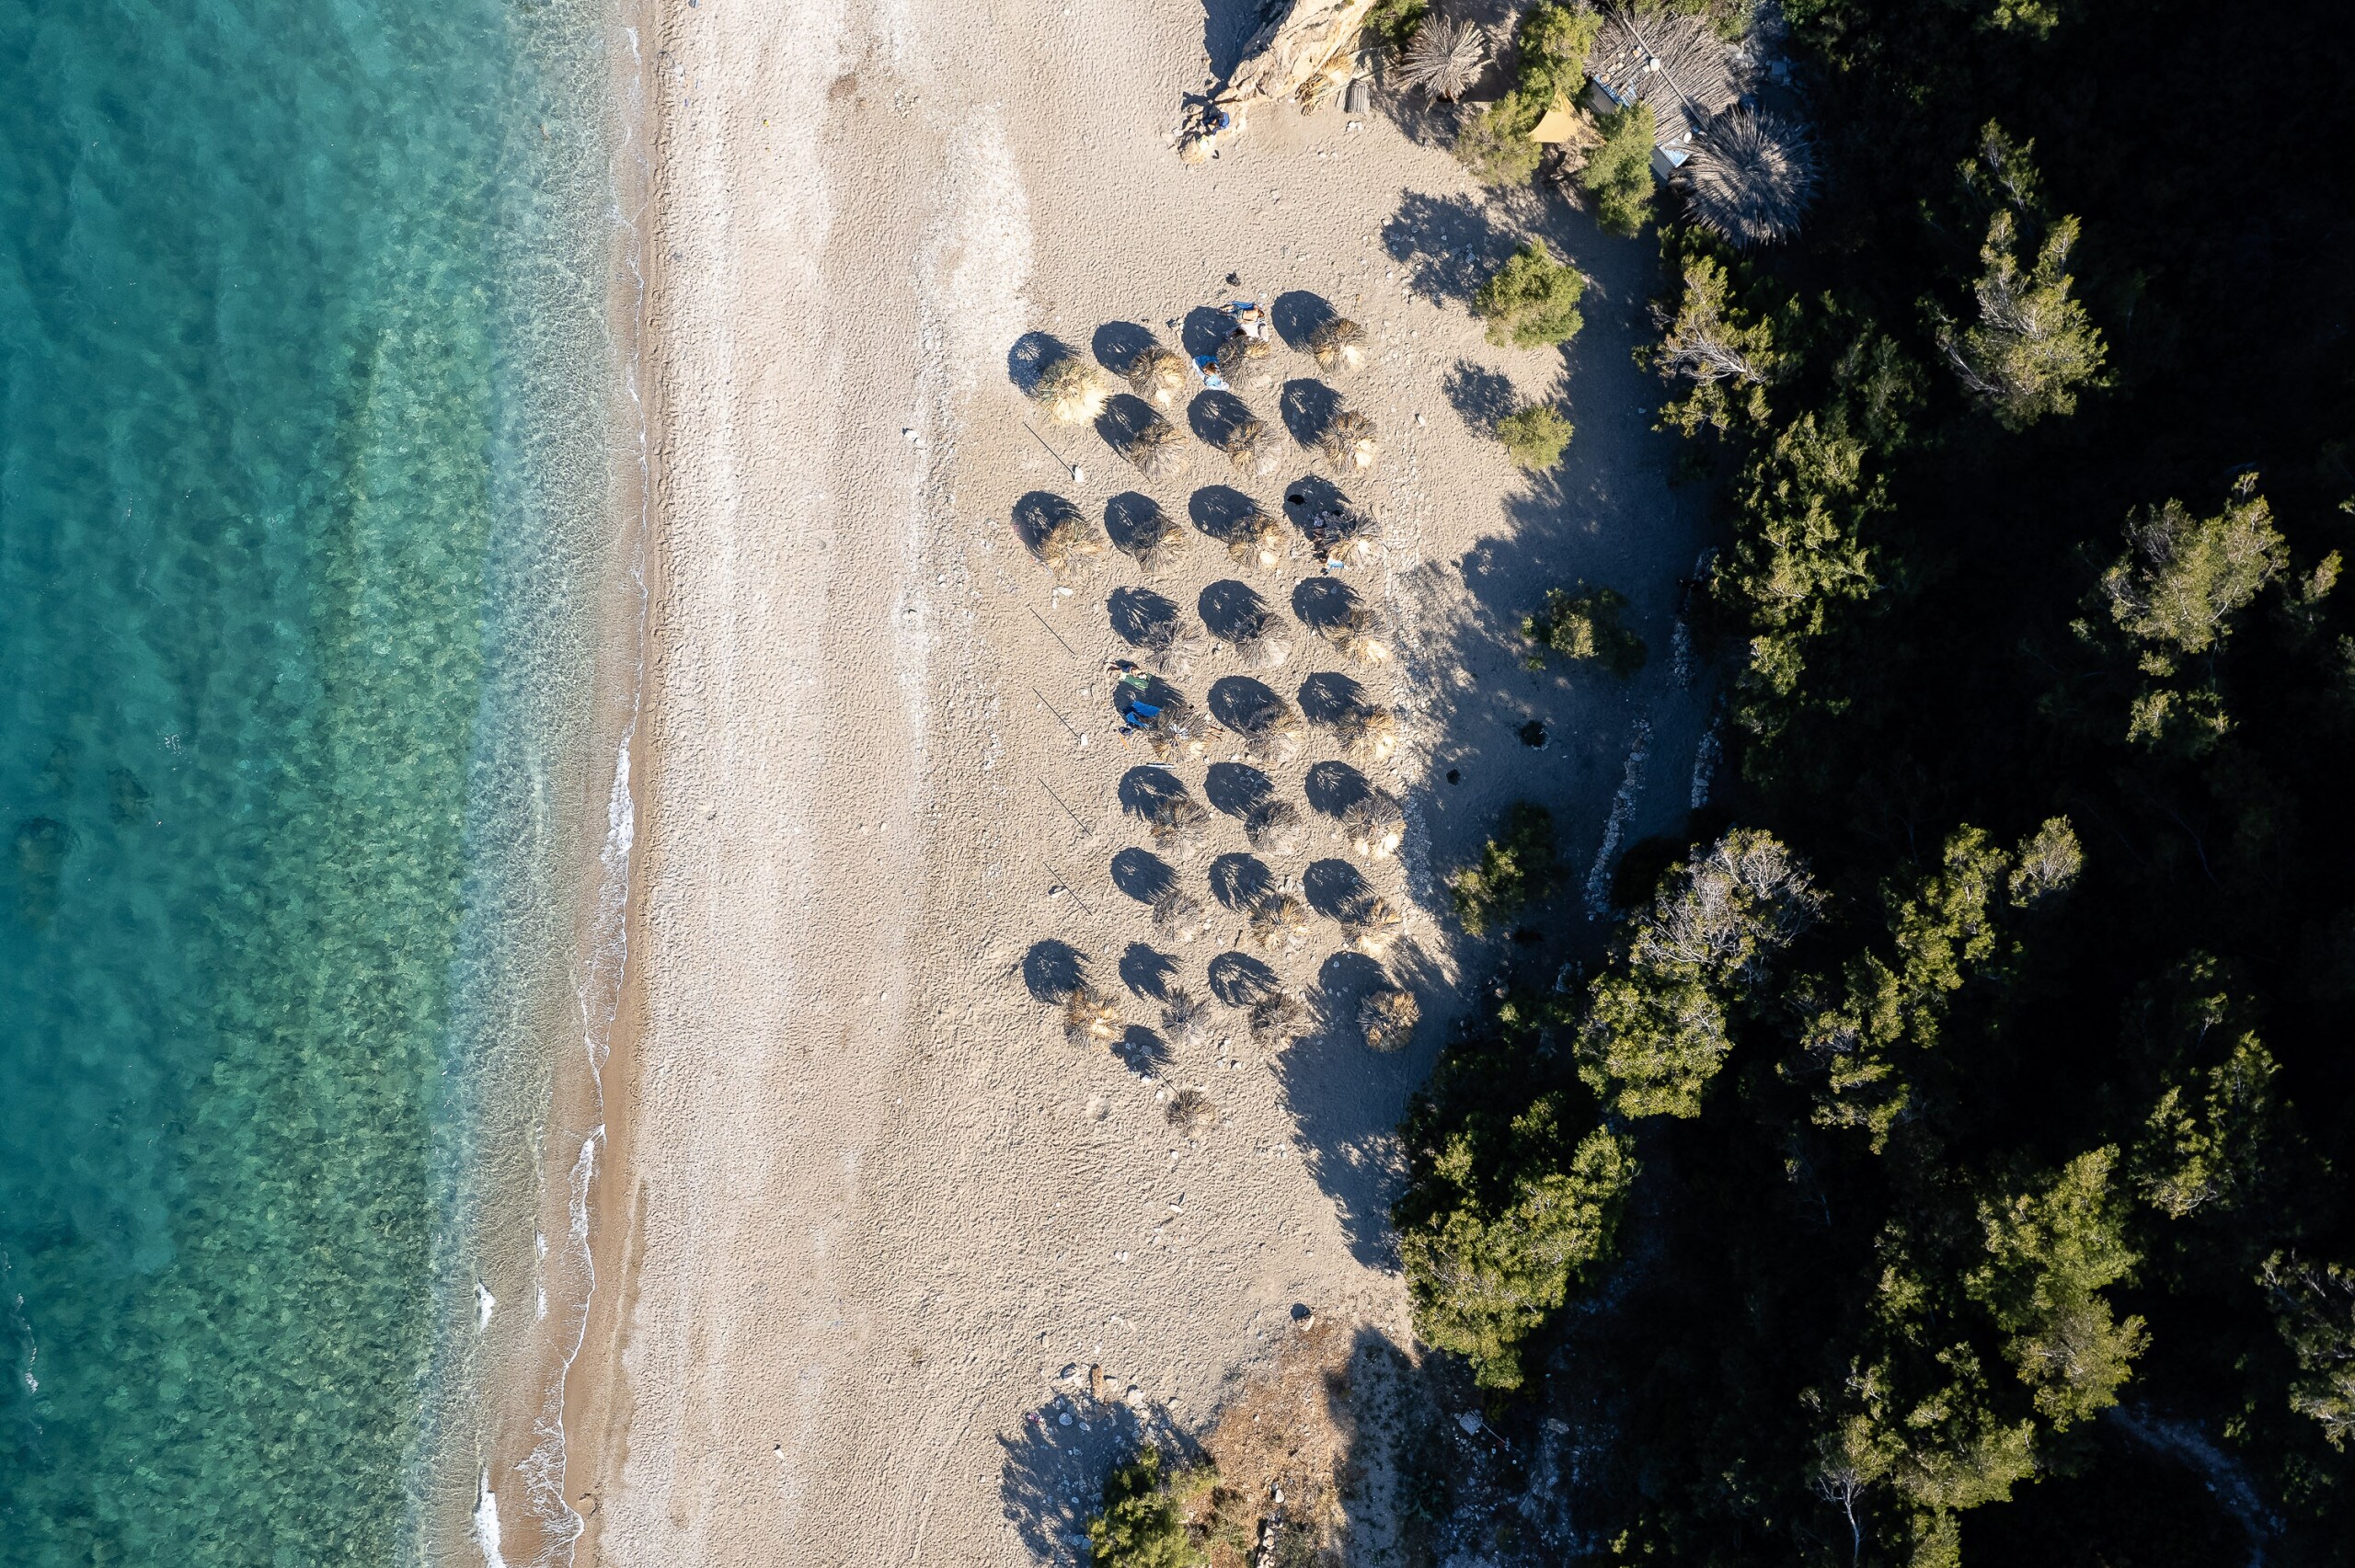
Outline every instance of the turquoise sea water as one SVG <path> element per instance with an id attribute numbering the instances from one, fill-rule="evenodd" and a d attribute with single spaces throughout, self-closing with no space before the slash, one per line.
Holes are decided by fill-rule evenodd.
<path id="1" fill-rule="evenodd" d="M 560 1014 L 571 920 L 563 824 L 583 788 L 595 594 L 608 569 L 609 190 L 602 11 L 543 0 L 6 0 L 0 16 L 0 1563 L 317 1564 L 415 1561 L 436 1529 L 435 1443 L 462 1442 L 449 1386 L 465 1376 L 483 1168 L 528 1172 L 529 1108 L 545 1090 L 545 1017 Z"/>

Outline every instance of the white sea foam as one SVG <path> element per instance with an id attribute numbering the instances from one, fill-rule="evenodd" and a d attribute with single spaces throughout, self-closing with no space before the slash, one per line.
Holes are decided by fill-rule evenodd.
<path id="1" fill-rule="evenodd" d="M 472 1515 L 475 1539 L 482 1553 L 486 1568 L 507 1568 L 500 1551 L 500 1528 L 495 1496 L 489 1483 L 489 1471 L 486 1468 L 480 1471 L 476 1506 Z"/>

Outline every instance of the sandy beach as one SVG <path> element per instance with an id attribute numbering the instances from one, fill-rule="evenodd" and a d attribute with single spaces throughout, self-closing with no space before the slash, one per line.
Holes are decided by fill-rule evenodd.
<path id="1" fill-rule="evenodd" d="M 1292 1332 L 1294 1307 L 1407 1344 L 1406 1301 L 1384 1237 L 1395 1121 L 1468 990 L 1510 951 L 1451 935 L 1439 881 L 1518 796 L 1554 805 L 1573 874 L 1685 810 L 1708 704 L 1679 678 L 1673 605 L 1704 537 L 1694 498 L 1668 489 L 1650 384 L 1629 361 L 1653 265 L 1652 241 L 1609 241 L 1557 204 L 1501 207 L 1384 117 L 1268 108 L 1220 161 L 1188 168 L 1171 152 L 1181 98 L 1233 63 L 1248 16 L 1099 1 L 989 0 L 960 7 L 667 0 L 644 38 L 654 135 L 647 349 L 652 446 L 651 642 L 640 738 L 629 982 L 592 1233 L 599 1288 L 566 1395 L 566 1494 L 586 1521 L 575 1561 L 612 1563 L 1005 1563 L 1065 1559 L 1110 1448 L 1142 1420 L 1197 1429 Z M 1142 490 L 1192 532 L 1205 486 L 1230 486 L 1276 510 L 1305 452 L 1268 480 L 1243 480 L 1210 452 L 1180 481 L 1147 485 L 1087 427 L 1050 427 L 1015 383 L 1044 336 L 1089 355 L 1139 329 L 1187 348 L 1188 315 L 1237 298 L 1330 305 L 1368 326 L 1373 361 L 1339 388 L 1382 427 L 1382 464 L 1350 490 L 1382 522 L 1382 559 L 1351 580 L 1391 618 L 1400 657 L 1371 674 L 1302 633 L 1272 686 L 1345 672 L 1401 711 L 1408 744 L 1366 773 L 1408 804 L 1402 856 L 1357 869 L 1408 913 L 1396 971 L 1422 995 L 1426 1022 L 1408 1051 L 1371 1054 L 1346 1018 L 1374 969 L 1327 919 L 1298 950 L 1258 955 L 1335 1025 L 1271 1057 L 1227 1009 L 1198 1051 L 1132 1032 L 1117 1051 L 1072 1046 L 1038 990 L 1049 957 L 1077 958 L 1144 1031 L 1164 986 L 1195 990 L 1242 921 L 1223 909 L 1192 944 L 1156 943 L 1133 877 L 1146 834 L 1121 808 L 1122 776 L 1149 757 L 1120 744 L 1109 704 L 1107 592 L 1144 579 L 1118 555 L 1059 594 L 1009 521 L 1023 498 L 1051 492 L 1098 522 L 1116 494 Z M 1468 292 L 1523 235 L 1542 230 L 1596 279 L 1571 358 L 1488 347 L 1464 307 Z M 1523 671 L 1514 626 L 1547 587 L 1583 577 L 1626 591 L 1655 658 L 1633 682 Z M 1562 392 L 1579 429 L 1566 468 L 1533 484 L 1477 426 L 1503 397 Z M 1189 612 L 1212 582 L 1245 578 L 1281 613 L 1314 563 L 1247 574 L 1197 532 L 1184 565 L 1152 586 Z M 1321 730 L 1269 775 L 1289 798 L 1339 751 Z M 1213 858 L 1247 852 L 1236 820 L 1216 814 L 1207 853 L 1175 869 L 1199 893 Z M 1314 810 L 1308 844 L 1271 872 L 1299 877 L 1343 853 Z M 1216 1124 L 1189 1139 L 1164 1112 L 1186 1085 L 1215 1104 Z M 1177 682 L 1195 695 L 1245 666 L 1222 646 Z M 1074 1405 L 1067 1368 L 1102 1368 L 1109 1398 Z M 1177 770 L 1200 795 L 1223 750 Z M 1316 378 L 1308 355 L 1278 349 L 1282 378 Z M 1581 885 L 1549 919 L 1580 921 Z"/>

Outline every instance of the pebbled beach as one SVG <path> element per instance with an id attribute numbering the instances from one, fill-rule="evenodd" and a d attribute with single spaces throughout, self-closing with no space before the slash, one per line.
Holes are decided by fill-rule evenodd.
<path id="1" fill-rule="evenodd" d="M 1396 1173 L 1390 1129 L 1437 1047 L 1458 973 L 1437 879 L 1517 794 L 1555 800 L 1576 877 L 1595 852 L 1638 719 L 1657 780 L 1614 832 L 1680 815 L 1706 706 L 1667 669 L 1601 693 L 1519 670 L 1507 601 L 1577 572 L 1610 575 L 1658 649 L 1703 530 L 1648 455 L 1644 383 L 1626 361 L 1650 243 L 1598 241 L 1585 356 L 1596 357 L 1569 477 L 1533 495 L 1462 406 L 1501 383 L 1534 397 L 1558 383 L 1559 355 L 1487 349 L 1462 297 L 1518 237 L 1443 149 L 1416 145 L 1383 117 L 1266 108 L 1221 160 L 1189 168 L 1171 151 L 1182 97 L 1233 63 L 1241 28 L 1188 5 L 987 0 L 954 7 L 669 0 L 643 38 L 655 152 L 646 242 L 652 594 L 628 979 L 591 1240 L 599 1283 L 565 1395 L 566 1498 L 586 1521 L 576 1560 L 616 1564 L 1068 1561 L 1101 1454 L 1135 1421 L 1197 1425 L 1292 1332 L 1295 1306 L 1406 1343 L 1407 1316 L 1381 1219 Z M 1426 1023 L 1407 1052 L 1375 1056 L 1345 1025 L 1271 1054 L 1223 1007 L 1197 1049 L 1132 1033 L 1118 1050 L 1066 1043 L 1041 971 L 1075 959 L 1144 1031 L 1164 985 L 1194 990 L 1242 923 L 1202 890 L 1206 865 L 1248 847 L 1228 815 L 1182 876 L 1212 909 L 1211 931 L 1189 945 L 1156 940 L 1120 855 L 1151 846 L 1120 803 L 1122 775 L 1150 758 L 1115 735 L 1104 661 L 1120 654 L 1104 595 L 1143 578 L 1115 554 L 1061 595 L 1008 521 L 1026 496 L 1062 496 L 1098 523 L 1115 494 L 1143 490 L 1182 525 L 1203 486 L 1231 486 L 1277 510 L 1306 452 L 1264 481 L 1240 478 L 1212 451 L 1180 481 L 1148 485 L 1089 428 L 1049 426 L 1015 382 L 1043 334 L 1087 357 L 1122 323 L 1179 347 L 1189 311 L 1307 294 L 1368 324 L 1375 360 L 1343 389 L 1384 430 L 1383 462 L 1350 491 L 1382 520 L 1383 560 L 1350 579 L 1396 627 L 1397 659 L 1350 674 L 1401 710 L 1408 744 L 1367 776 L 1408 802 L 1405 853 L 1359 869 L 1407 916 L 1395 968 L 1424 993 Z M 1342 1016 L 1373 968 L 1324 919 L 1298 950 L 1255 954 L 1308 1001 Z M 1246 577 L 1281 614 L 1313 563 L 1252 575 L 1196 532 L 1186 563 L 1154 587 L 1191 613 L 1211 581 Z M 1192 1085 L 1217 1120 L 1190 1139 L 1165 1114 L 1169 1093 Z M 1303 634 L 1277 689 L 1343 661 Z M 1339 755 L 1321 731 L 1276 780 L 1297 801 L 1306 770 Z M 1244 667 L 1216 648 L 1178 683 L 1196 695 Z M 1280 875 L 1344 855 L 1313 811 L 1309 843 Z M 1534 717 L 1559 738 L 1545 751 L 1512 738 Z M 1315 378 L 1308 356 L 1279 347 L 1282 377 Z M 1223 750 L 1178 771 L 1198 795 Z"/>

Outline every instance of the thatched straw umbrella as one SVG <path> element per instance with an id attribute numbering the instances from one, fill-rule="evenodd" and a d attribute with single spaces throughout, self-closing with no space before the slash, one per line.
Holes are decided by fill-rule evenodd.
<path id="1" fill-rule="evenodd" d="M 1264 949 L 1294 949 L 1304 942 L 1311 930 L 1310 910 L 1297 895 L 1288 892 L 1273 892 L 1260 898 L 1250 909 L 1247 926 L 1254 940 Z"/>
<path id="2" fill-rule="evenodd" d="M 1165 1114 L 1169 1126 L 1189 1139 L 1199 1138 L 1216 1123 L 1216 1112 L 1212 1102 L 1200 1090 L 1189 1087 L 1179 1090 L 1167 1104 Z"/>
<path id="3" fill-rule="evenodd" d="M 1287 1047 L 1311 1032 L 1314 1023 L 1307 1010 L 1292 996 L 1278 990 L 1250 1004 L 1246 1021 L 1252 1041 L 1262 1049 L 1274 1050 Z"/>
<path id="4" fill-rule="evenodd" d="M 1716 117 L 1694 134 L 1690 155 L 1675 177 L 1694 219 L 1742 248 L 1773 244 L 1795 232 L 1812 199 L 1817 180 L 1814 152 L 1803 130 L 1794 121 L 1776 114 L 1735 108 Z"/>
<path id="5" fill-rule="evenodd" d="M 1351 899 L 1337 913 L 1338 923 L 1354 946 L 1372 956 L 1382 957 L 1396 941 L 1401 929 L 1401 917 L 1395 907 L 1380 895 L 1367 891 Z"/>
<path id="6" fill-rule="evenodd" d="M 1189 858 L 1206 846 L 1208 813 L 1202 805 L 1189 796 L 1181 795 L 1156 797 L 1147 810 L 1146 818 L 1152 839 L 1181 858 Z"/>
<path id="7" fill-rule="evenodd" d="M 1367 354 L 1367 334 L 1361 325 L 1348 318 L 1333 317 L 1322 323 L 1309 334 L 1307 345 L 1318 366 L 1327 372 L 1357 371 L 1362 367 Z"/>
<path id="8" fill-rule="evenodd" d="M 1380 635 L 1379 620 L 1372 610 L 1354 598 L 1339 614 L 1315 626 L 1319 635 L 1344 657 L 1361 664 L 1381 664 L 1393 657 L 1389 646 Z"/>
<path id="9" fill-rule="evenodd" d="M 1370 990 L 1361 998 L 1358 1011 L 1358 1021 L 1367 1047 L 1378 1052 L 1395 1052 L 1407 1045 L 1419 1018 L 1419 1007 L 1411 992 L 1387 982 Z"/>
<path id="10" fill-rule="evenodd" d="M 1286 857 L 1300 853 L 1305 826 L 1300 811 L 1289 802 L 1270 795 L 1253 806 L 1242 818 L 1246 838 L 1255 851 Z"/>
<path id="11" fill-rule="evenodd" d="M 1120 548 L 1131 555 L 1149 576 L 1156 576 L 1180 566 L 1189 532 L 1157 508 L 1132 524 Z"/>
<path id="12" fill-rule="evenodd" d="M 1373 421 L 1361 412 L 1346 408 L 1336 414 L 1320 436 L 1317 444 L 1320 454 L 1331 467 L 1345 474 L 1361 472 L 1372 467 L 1378 454 L 1379 447 Z"/>
<path id="13" fill-rule="evenodd" d="M 1369 564 L 1374 555 L 1376 525 L 1371 516 L 1342 498 L 1317 505 L 1307 519 L 1304 529 L 1312 552 L 1321 565 L 1332 570 L 1360 567 Z M 1341 418 L 1362 418 L 1344 413 Z"/>
<path id="14" fill-rule="evenodd" d="M 1085 981 L 1073 990 L 1065 1002 L 1064 1025 L 1066 1040 L 1074 1045 L 1107 1045 L 1121 1036 L 1124 1029 L 1115 999 Z"/>
<path id="15" fill-rule="evenodd" d="M 1256 337 L 1238 328 L 1220 343 L 1215 354 L 1215 362 L 1220 374 L 1232 382 L 1237 380 L 1257 362 L 1270 360 L 1273 347 L 1264 337 Z"/>
<path id="16" fill-rule="evenodd" d="M 1125 441 L 1121 453 L 1149 479 L 1160 481 L 1177 478 L 1187 470 L 1192 441 L 1183 429 L 1155 412 Z"/>
<path id="17" fill-rule="evenodd" d="M 1275 473 L 1284 462 L 1284 443 L 1267 423 L 1255 416 L 1246 416 L 1229 428 L 1220 442 L 1237 472 L 1251 477 L 1268 477 Z"/>
<path id="18" fill-rule="evenodd" d="M 1281 695 L 1264 688 L 1239 700 L 1230 715 L 1244 741 L 1246 752 L 1259 761 L 1288 761 L 1297 755 L 1302 720 L 1298 710 Z"/>
<path id="19" fill-rule="evenodd" d="M 1395 78 L 1401 86 L 1420 89 L 1432 97 L 1453 102 L 1473 85 L 1489 57 L 1487 30 L 1468 20 L 1432 16 L 1423 22 L 1399 61 Z"/>
<path id="20" fill-rule="evenodd" d="M 1181 355 L 1156 342 L 1139 351 L 1129 362 L 1125 377 L 1135 395 L 1163 410 L 1174 407 L 1186 396 L 1191 366 Z"/>
<path id="21" fill-rule="evenodd" d="M 1200 899 L 1172 885 L 1155 897 L 1151 905 L 1151 917 L 1154 929 L 1167 939 L 1179 944 L 1189 944 L 1202 933 L 1207 921 L 1207 910 Z"/>
<path id="22" fill-rule="evenodd" d="M 1162 1032 L 1174 1046 L 1185 1049 L 1196 1049 L 1206 1044 L 1212 1019 L 1210 1004 L 1185 988 L 1178 986 L 1168 992 L 1164 1002 L 1160 1018 Z"/>
<path id="23" fill-rule="evenodd" d="M 1127 732 L 1142 736 L 1159 760 L 1167 761 L 1174 755 L 1200 756 L 1206 748 L 1209 728 L 1190 701 L 1179 692 L 1163 686 L 1149 692 L 1159 699 L 1156 712 L 1146 715 L 1132 699 L 1145 692 L 1147 677 L 1134 672 L 1134 666 L 1120 665 L 1132 672 L 1115 682 L 1112 692 L 1114 710 Z"/>
<path id="24" fill-rule="evenodd" d="M 1035 556 L 1051 570 L 1059 580 L 1067 580 L 1083 572 L 1095 557 L 1104 553 L 1107 542 L 1099 528 L 1076 510 L 1062 510 L 1040 525 L 1031 544 Z"/>
<path id="25" fill-rule="evenodd" d="M 1329 725 L 1345 753 L 1354 762 L 1378 762 L 1387 760 L 1396 750 L 1397 727 L 1394 712 L 1384 705 L 1352 703 L 1333 716 Z"/>
<path id="26" fill-rule="evenodd" d="M 1292 534 L 1281 520 L 1256 506 L 1252 510 L 1235 521 L 1225 535 L 1229 556 L 1238 564 L 1268 570 L 1281 570 L 1291 556 Z"/>
<path id="27" fill-rule="evenodd" d="M 1092 367 L 1071 354 L 1061 354 L 1043 366 L 1033 389 L 1038 401 L 1050 418 L 1059 423 L 1073 424 L 1091 421 L 1102 414 L 1110 393 L 1101 375 Z"/>
<path id="28" fill-rule="evenodd" d="M 1394 854 L 1403 839 L 1405 821 L 1403 809 L 1395 797 L 1377 788 L 1349 807 L 1342 815 L 1341 823 L 1345 841 L 1353 853 L 1371 859 L 1383 859 Z"/>
<path id="29" fill-rule="evenodd" d="M 1230 630 L 1229 641 L 1251 666 L 1266 670 L 1281 667 L 1288 659 L 1292 646 L 1285 623 L 1268 609 L 1253 606 L 1242 612 Z"/>
<path id="30" fill-rule="evenodd" d="M 1194 659 L 1203 655 L 1207 641 L 1200 633 L 1188 629 L 1181 614 L 1146 626 L 1137 645 L 1143 665 L 1162 674 L 1180 674 L 1191 671 Z"/>

